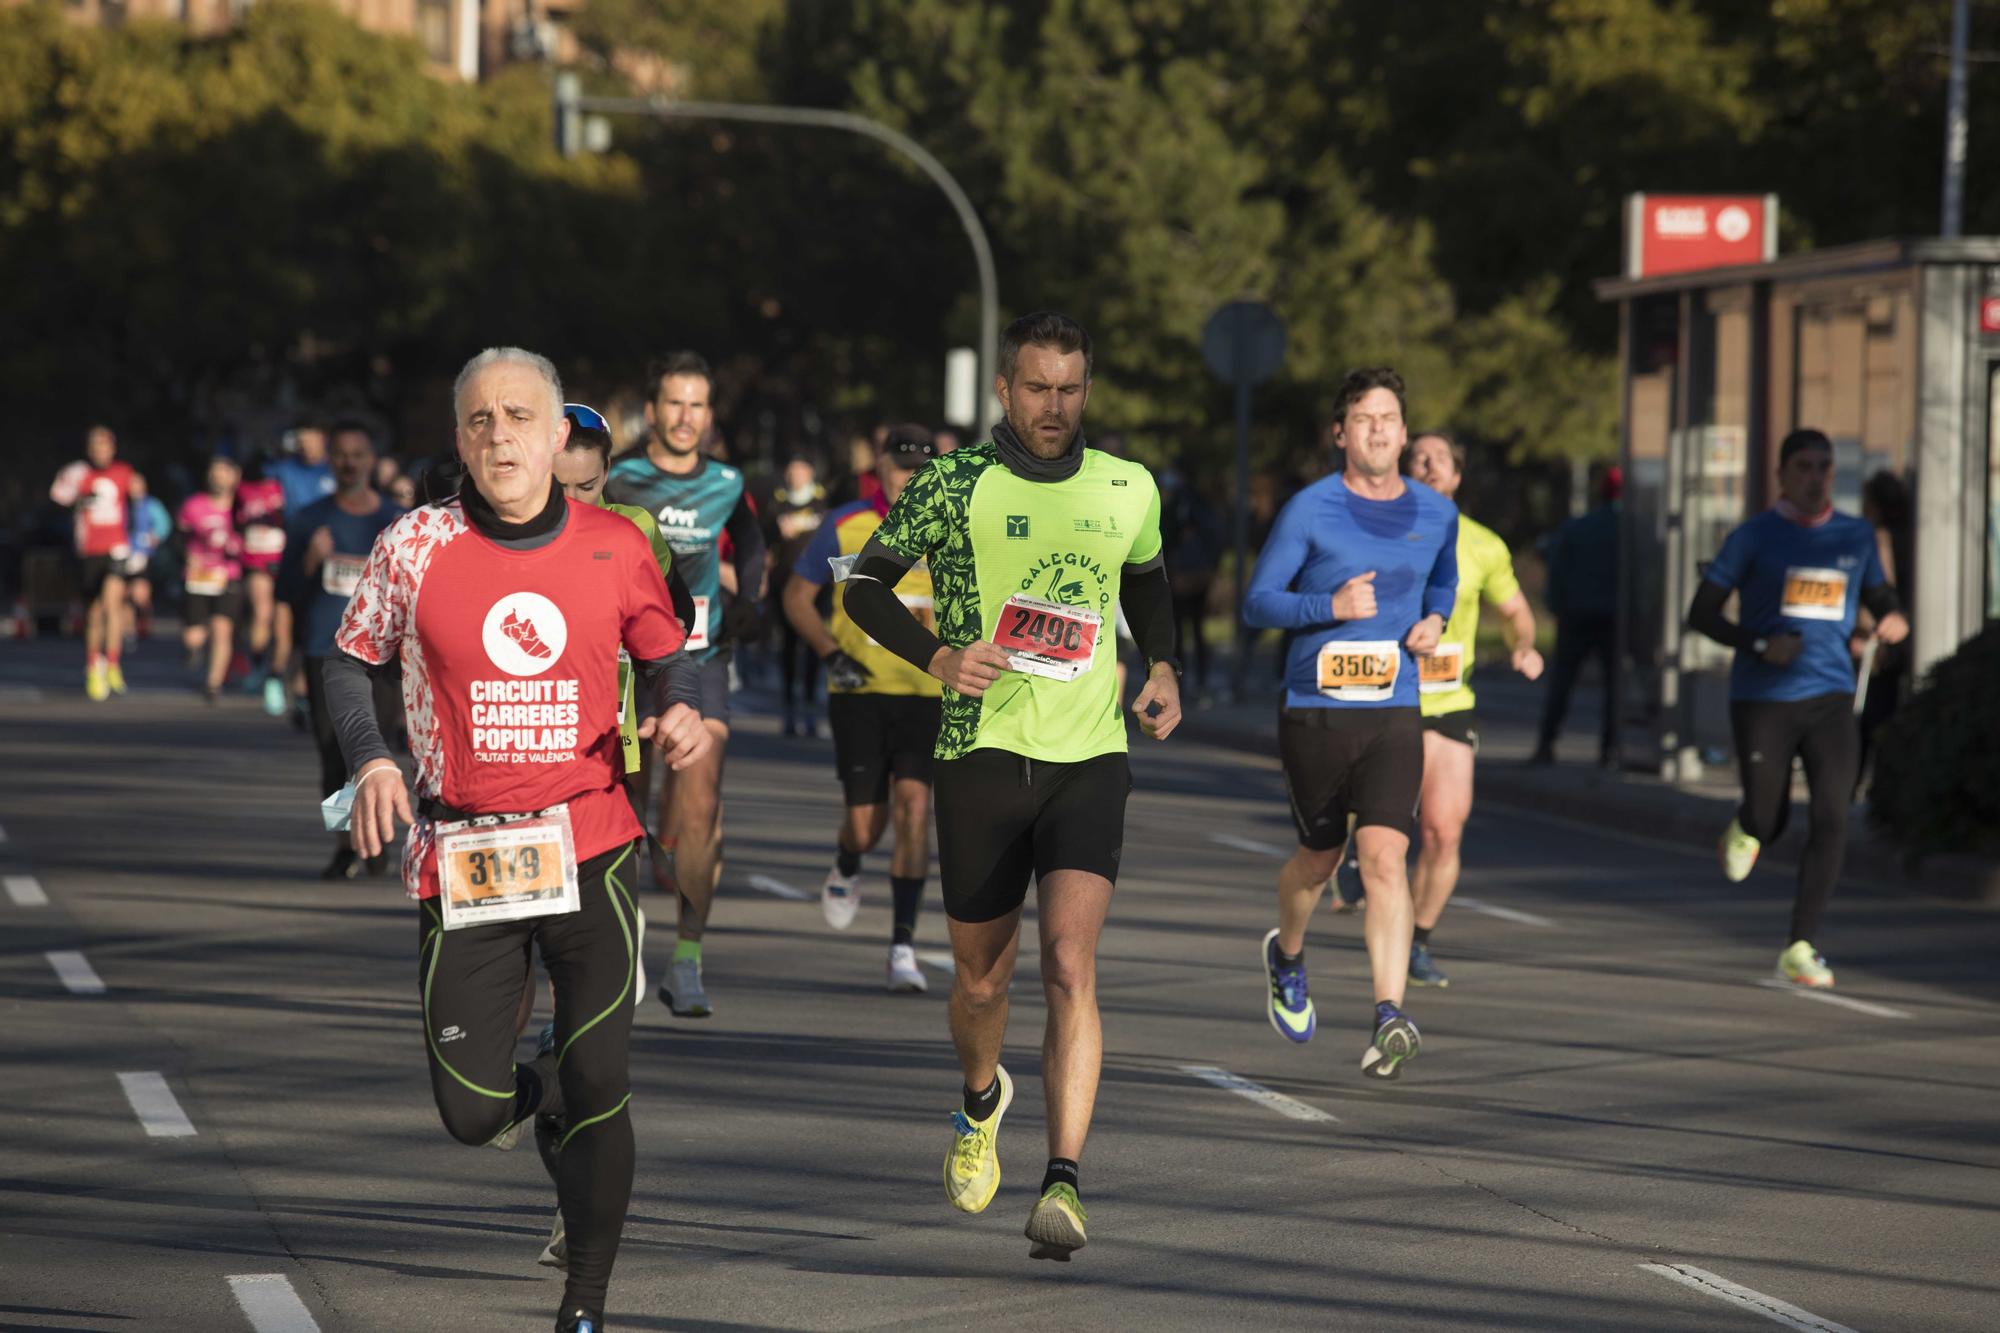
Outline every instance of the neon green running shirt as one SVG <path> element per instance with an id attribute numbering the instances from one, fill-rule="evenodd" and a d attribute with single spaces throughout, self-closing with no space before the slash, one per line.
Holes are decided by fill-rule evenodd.
<path id="1" fill-rule="evenodd" d="M 1453 612 L 1441 636 L 1440 648 L 1457 645 L 1460 669 L 1456 688 L 1435 690 L 1427 683 L 1421 687 L 1419 703 L 1422 717 L 1440 716 L 1473 708 L 1476 700 L 1469 682 L 1473 667 L 1474 647 L 1482 601 L 1497 607 L 1510 600 L 1520 591 L 1507 546 L 1495 532 L 1460 512 L 1457 540 L 1458 582 Z"/>
<path id="2" fill-rule="evenodd" d="M 951 649 L 995 637 L 1004 603 L 1016 594 L 1091 610 L 1102 618 L 1090 666 L 1071 681 L 1008 671 L 978 700 L 945 688 L 936 757 L 951 760 L 979 748 L 995 748 L 1050 762 L 1074 762 L 1127 749 L 1115 680 L 1117 606 L 1123 565 L 1152 562 L 1161 552 L 1159 491 L 1144 466 L 1085 448 L 1077 474 L 1056 482 L 1027 481 L 1008 470 L 989 441 L 936 459 L 916 472 L 874 536 L 885 548 L 902 559 L 929 561 L 939 638 Z"/>

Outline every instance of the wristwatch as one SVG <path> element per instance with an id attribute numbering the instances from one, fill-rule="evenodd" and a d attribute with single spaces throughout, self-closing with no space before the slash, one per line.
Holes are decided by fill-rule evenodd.
<path id="1" fill-rule="evenodd" d="M 1172 657 L 1163 657 L 1158 659 L 1152 659 L 1148 661 L 1148 671 L 1149 675 L 1152 668 L 1159 665 L 1168 665 L 1178 681 L 1184 674 L 1183 668 L 1178 660 Z"/>

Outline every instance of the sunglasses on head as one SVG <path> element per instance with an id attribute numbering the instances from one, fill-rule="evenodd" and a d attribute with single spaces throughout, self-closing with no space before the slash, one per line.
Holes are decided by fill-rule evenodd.
<path id="1" fill-rule="evenodd" d="M 592 407 L 577 403 L 568 403 L 563 406 L 563 414 L 577 427 L 599 431 L 609 436 L 610 432 L 606 419 Z"/>

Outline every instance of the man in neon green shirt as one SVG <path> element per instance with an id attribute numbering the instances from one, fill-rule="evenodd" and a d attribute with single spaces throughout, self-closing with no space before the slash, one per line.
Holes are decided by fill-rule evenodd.
<path id="1" fill-rule="evenodd" d="M 1158 490 L 1145 468 L 1086 447 L 1079 428 L 1090 390 L 1091 343 L 1085 330 L 1064 315 L 1046 313 L 1015 320 L 1002 336 L 995 390 L 1007 413 L 990 441 L 935 460 L 913 477 L 860 553 L 846 583 L 845 611 L 866 636 L 944 683 L 934 783 L 942 887 L 955 966 L 949 1021 L 965 1080 L 943 1173 L 947 1197 L 960 1211 L 981 1212 L 1000 1183 L 995 1137 L 1014 1088 L 999 1062 L 1028 877 L 1037 881 L 1043 985 L 1049 1008 L 1043 1062 L 1050 1158 L 1027 1229 L 1031 1257 L 1065 1260 L 1086 1242 L 1077 1171 L 1100 1076 L 1102 1041 L 1095 991 L 1095 954 L 1117 873 L 1130 775 L 1116 683 L 1115 623 L 1121 606 L 1148 661 L 1148 675 L 1133 709 L 1147 735 L 1164 740 L 1181 717 L 1170 586 L 1162 563 Z M 894 586 L 920 560 L 928 561 L 938 630 L 934 634 L 893 593 Z"/>
<path id="2" fill-rule="evenodd" d="M 1444 986 L 1450 982 L 1429 956 L 1428 942 L 1458 881 L 1462 835 L 1472 804 L 1474 759 L 1479 746 L 1474 693 L 1470 684 L 1481 601 L 1494 606 L 1507 621 L 1512 667 L 1532 682 L 1544 667 L 1535 645 L 1535 618 L 1518 584 L 1507 547 L 1498 535 L 1460 511 L 1457 547 L 1459 577 L 1455 605 L 1436 652 L 1419 661 L 1420 701 L 1424 749 L 1423 775 L 1419 798 L 1420 852 L 1411 882 L 1415 924 L 1409 975 L 1414 984 Z M 1450 500 L 1463 480 L 1465 449 L 1444 432 L 1428 432 L 1411 442 L 1409 473 Z"/>

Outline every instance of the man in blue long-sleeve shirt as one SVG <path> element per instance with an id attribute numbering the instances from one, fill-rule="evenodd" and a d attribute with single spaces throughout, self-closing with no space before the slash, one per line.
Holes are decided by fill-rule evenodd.
<path id="1" fill-rule="evenodd" d="M 1347 838 L 1350 818 L 1369 905 L 1365 929 L 1376 996 L 1372 1038 L 1360 1065 L 1365 1076 L 1392 1080 L 1421 1044 L 1417 1028 L 1402 1012 L 1414 923 L 1406 860 L 1423 764 L 1417 659 L 1435 651 L 1455 599 L 1458 514 L 1450 500 L 1398 471 L 1407 440 L 1403 380 L 1390 368 L 1350 371 L 1336 399 L 1336 445 L 1346 453 L 1346 469 L 1305 488 L 1285 506 L 1256 566 L 1242 615 L 1250 627 L 1292 630 L 1279 723 L 1280 751 L 1300 846 L 1278 875 L 1279 924 L 1263 941 L 1271 1023 L 1283 1037 L 1304 1043 L 1317 1029 L 1303 961 L 1306 925 Z"/>

